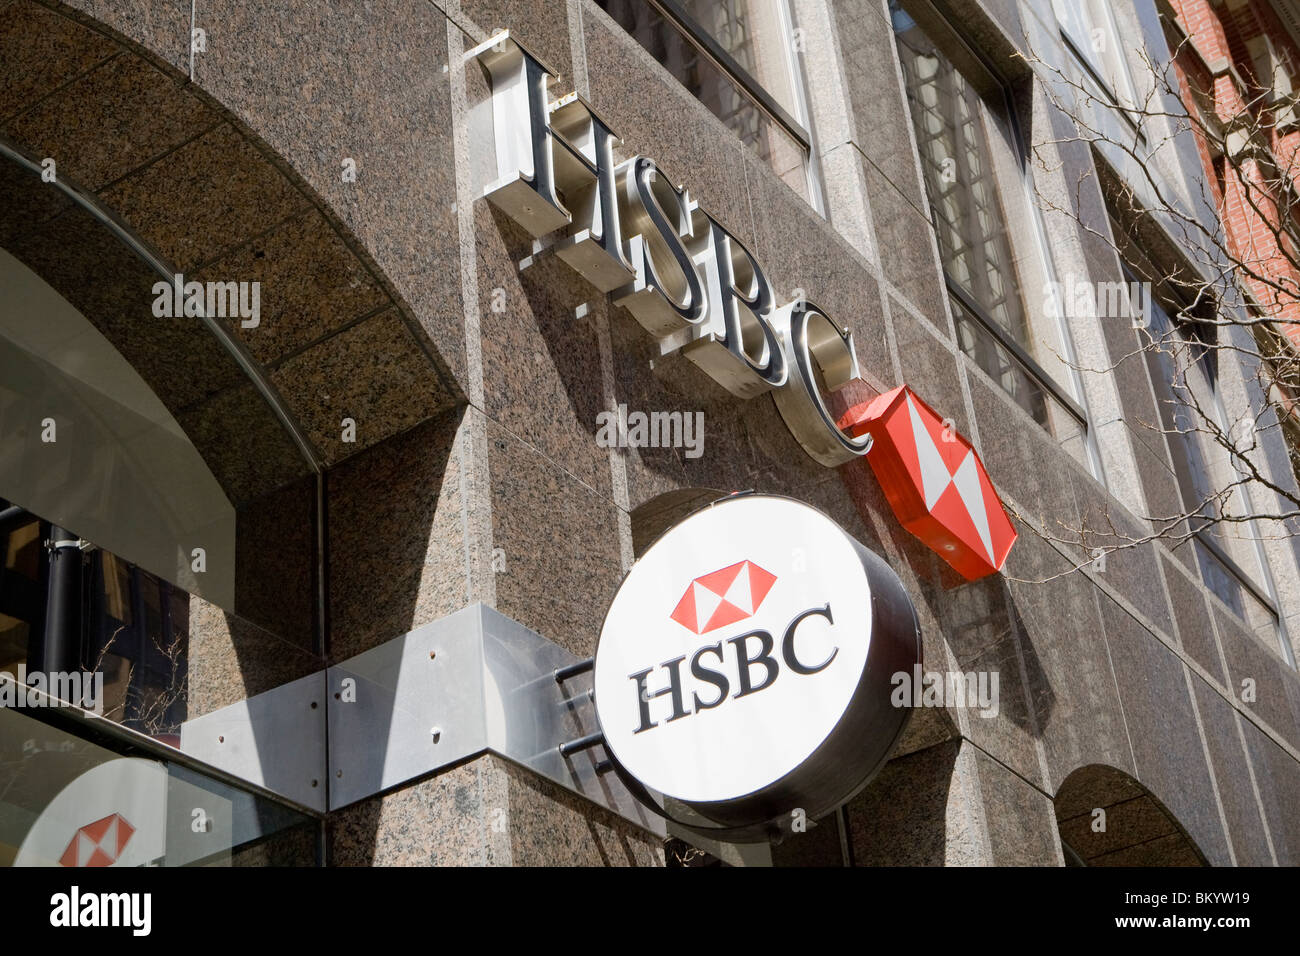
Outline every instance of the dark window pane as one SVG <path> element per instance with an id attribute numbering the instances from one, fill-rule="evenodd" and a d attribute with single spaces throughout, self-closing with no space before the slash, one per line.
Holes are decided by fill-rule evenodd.
<path id="1" fill-rule="evenodd" d="M 1166 434 L 1184 505 L 1188 512 L 1210 514 L 1210 502 L 1216 493 L 1210 469 L 1198 437 L 1204 428 L 1193 409 L 1187 404 L 1186 369 L 1188 363 L 1198 361 L 1197 350 L 1204 352 L 1196 343 L 1186 340 L 1161 303 L 1152 297 L 1149 326 L 1139 332 L 1139 338 L 1146 354 L 1161 418 L 1160 425 Z"/>
<path id="2" fill-rule="evenodd" d="M 1245 591 L 1234 575 L 1217 559 L 1209 549 L 1196 542 L 1196 549 L 1201 570 L 1207 587 L 1229 607 L 1235 615 L 1244 620 L 1246 615 L 1243 599 Z"/>

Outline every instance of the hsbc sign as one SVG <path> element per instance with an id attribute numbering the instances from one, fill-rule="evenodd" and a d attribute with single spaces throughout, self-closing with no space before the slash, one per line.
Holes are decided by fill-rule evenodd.
<path id="1" fill-rule="evenodd" d="M 622 583 L 607 613 L 595 658 L 595 704 L 607 751 L 619 774 L 638 797 L 681 824 L 734 839 L 759 838 L 769 824 L 799 809 L 814 820 L 852 797 L 885 761 L 911 712 L 891 705 L 891 675 L 911 669 L 921 658 L 916 613 L 898 578 L 885 563 L 816 509 L 788 498 L 746 494 L 721 500 L 673 527 L 649 548 Z"/>
<path id="2" fill-rule="evenodd" d="M 686 188 L 672 183 L 649 157 L 637 156 L 616 164 L 612 151 L 618 139 L 610 127 L 575 93 L 552 100 L 548 87 L 553 74 L 506 32 L 466 54 L 479 60 L 491 80 L 496 179 L 485 191 L 486 198 L 538 240 L 559 232 L 554 252 L 601 292 L 612 294 L 660 344 L 661 354 L 679 351 L 734 395 L 747 399 L 771 390 L 787 426 L 810 456 L 828 467 L 842 464 L 866 453 L 871 441 L 843 433 L 825 404 L 818 380 L 831 392 L 860 375 L 852 335 L 816 305 L 801 298 L 782 305 L 760 264 L 743 244 L 693 199 Z"/>
<path id="3" fill-rule="evenodd" d="M 829 468 L 844 465 L 864 457 L 883 436 L 890 447 L 869 459 L 902 522 L 970 580 L 999 570 L 1016 535 L 969 440 L 955 436 L 964 453 L 960 462 L 948 460 L 957 449 L 944 446 L 932 455 L 924 435 L 901 453 L 899 444 L 911 441 L 878 411 L 902 392 L 896 390 L 836 421 L 822 392 L 833 392 L 860 376 L 852 334 L 815 304 L 802 298 L 782 304 L 762 267 L 750 251 L 691 196 L 687 188 L 670 181 L 651 158 L 638 155 L 617 163 L 613 152 L 619 137 L 577 93 L 551 98 L 552 72 L 505 31 L 465 55 L 480 62 L 490 81 L 495 176 L 483 195 L 536 239 L 551 237 L 549 248 L 602 293 L 608 293 L 658 341 L 661 354 L 680 353 L 734 395 L 745 400 L 771 390 L 785 424 L 810 457 Z"/>
<path id="4" fill-rule="evenodd" d="M 905 385 L 848 410 L 839 423 L 851 433 L 874 439 L 868 462 L 901 523 L 969 581 L 996 573 L 1002 566 L 1018 535 L 971 443 Z"/>
<path id="5" fill-rule="evenodd" d="M 781 673 L 781 660 L 790 672 L 809 676 L 828 668 L 839 652 L 836 646 L 820 664 L 808 665 L 799 660 L 794 646 L 797 625 L 808 617 L 821 616 L 834 623 L 829 603 L 821 608 L 811 608 L 799 613 L 784 630 L 779 647 L 779 660 L 773 656 L 778 647 L 772 633 L 759 627 L 725 639 L 734 649 L 734 655 L 725 652 L 722 640 L 701 646 L 690 656 L 689 671 L 691 678 L 708 686 L 713 694 L 712 700 L 701 699 L 699 693 L 684 694 L 682 670 L 688 657 L 681 655 L 659 665 L 668 684 L 653 693 L 646 687 L 651 668 L 628 676 L 636 682 L 641 707 L 637 734 L 657 726 L 650 716 L 650 702 L 658 696 L 671 695 L 672 711 L 669 721 L 723 705 L 734 685 L 737 699 L 771 687 Z M 670 618 L 700 633 L 717 630 L 752 617 L 777 578 L 751 562 L 743 561 L 693 580 Z M 734 675 L 718 669 L 734 659 Z M 755 683 L 754 667 L 762 668 L 762 674 Z"/>

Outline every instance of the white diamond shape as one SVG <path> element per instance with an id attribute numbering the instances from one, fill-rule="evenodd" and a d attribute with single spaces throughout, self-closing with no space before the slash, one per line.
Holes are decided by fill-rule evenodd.
<path id="1" fill-rule="evenodd" d="M 923 493 L 927 510 L 931 509 L 946 490 L 953 479 L 918 411 L 908 394 L 906 400 L 920 467 Z"/>
<path id="2" fill-rule="evenodd" d="M 750 566 L 747 560 L 726 592 L 725 600 L 749 614 L 753 614 L 754 610 L 750 577 Z"/>
<path id="3" fill-rule="evenodd" d="M 695 604 L 696 610 L 697 632 L 703 632 L 712 616 L 722 600 L 721 596 L 710 590 L 698 581 L 693 581 L 692 585 L 695 593 Z"/>
<path id="4" fill-rule="evenodd" d="M 80 868 L 88 866 L 89 861 L 97 846 L 84 831 L 79 831 L 77 837 L 78 841 L 77 846 L 77 864 Z"/>
<path id="5" fill-rule="evenodd" d="M 969 451 L 952 480 L 970 516 L 988 556 L 990 564 L 996 564 L 993 554 L 988 515 L 985 505 L 974 451 Z"/>

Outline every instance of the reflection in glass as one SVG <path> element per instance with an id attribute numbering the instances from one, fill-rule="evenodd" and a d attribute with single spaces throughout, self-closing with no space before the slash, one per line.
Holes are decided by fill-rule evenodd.
<path id="1" fill-rule="evenodd" d="M 799 110 L 787 57 L 787 35 L 779 7 L 783 0 L 680 0 L 680 6 L 689 17 L 712 38 L 789 113 L 798 116 Z"/>
<path id="2" fill-rule="evenodd" d="M 223 866 L 268 863 L 274 865 L 315 865 L 316 822 L 305 814 L 207 776 L 173 761 L 125 755 L 75 732 L 12 709 L 0 708 L 0 866 Z"/>
<path id="3" fill-rule="evenodd" d="M 0 308 L 0 354 L 5 370 L 0 382 L 0 416 L 5 442 L 0 448 L 0 495 L 113 550 L 132 555 L 137 564 L 221 606 L 232 607 L 235 599 L 235 507 L 177 421 L 137 371 L 98 329 L 22 262 L 0 248 L 0 277 L 7 294 Z M 191 553 L 194 547 L 204 548 L 205 571 L 194 572 Z M 141 268 L 140 288 L 150 278 Z"/>
<path id="4" fill-rule="evenodd" d="M 91 671 L 104 681 L 103 717 L 176 746 L 183 724 L 318 669 L 317 475 L 313 464 L 222 339 L 198 316 L 166 318 L 153 314 L 159 271 L 87 208 L 62 201 L 57 187 L 17 164 L 3 168 L 5 199 L 0 205 L 0 409 L 0 563 L 0 670 L 10 673 Z M 50 556 L 55 539 L 68 543 Z"/>
<path id="5" fill-rule="evenodd" d="M 1047 393 L 1024 367 L 955 297 L 950 297 L 960 348 L 975 360 L 976 364 L 1041 425 L 1050 430 Z"/>
<path id="6" fill-rule="evenodd" d="M 687 89 L 744 141 L 799 195 L 808 199 L 805 148 L 762 110 L 753 98 L 679 29 L 646 0 L 596 0 L 601 7 Z M 776 0 L 763 3 L 696 1 L 683 4 L 683 9 L 792 115 L 796 115 L 791 75 L 777 29 L 756 30 L 755 23 L 776 24 Z"/>
<path id="7" fill-rule="evenodd" d="M 979 93 L 900 7 L 892 6 L 894 27 L 928 196 L 943 265 L 950 281 L 960 286 L 992 321 L 1028 348 L 1030 339 L 1004 212 L 1000 204 L 984 118 L 985 111 Z"/>

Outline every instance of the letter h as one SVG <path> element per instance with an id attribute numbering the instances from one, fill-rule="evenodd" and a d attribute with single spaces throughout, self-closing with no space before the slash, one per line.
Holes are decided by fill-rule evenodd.
<path id="1" fill-rule="evenodd" d="M 659 725 L 656 721 L 651 720 L 649 706 L 650 700 L 671 693 L 673 712 L 667 723 L 689 715 L 684 706 L 680 666 L 685 659 L 685 655 L 663 662 L 660 666 L 669 671 L 669 685 L 654 692 L 650 692 L 647 687 L 647 679 L 653 668 L 629 674 L 629 679 L 635 682 L 637 690 L 640 724 L 633 733 L 640 733 Z"/>

